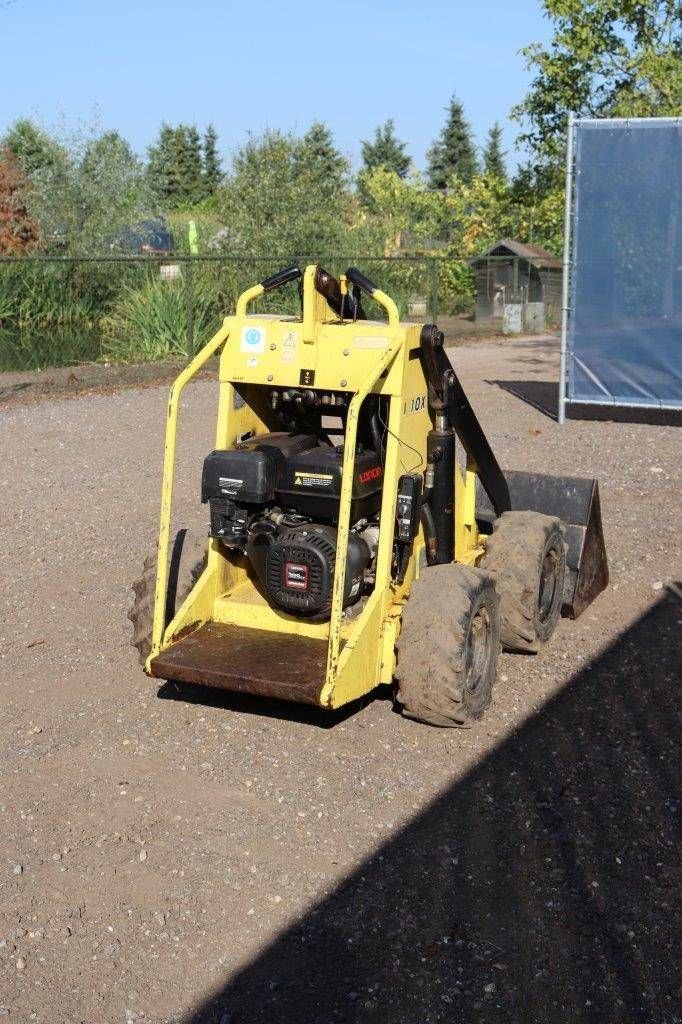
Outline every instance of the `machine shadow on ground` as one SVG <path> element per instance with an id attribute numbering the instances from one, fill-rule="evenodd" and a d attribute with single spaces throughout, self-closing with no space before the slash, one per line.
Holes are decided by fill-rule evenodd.
<path id="1" fill-rule="evenodd" d="M 370 693 L 337 709 L 329 711 L 316 706 L 291 703 L 286 701 L 244 693 L 234 692 L 196 684 L 165 682 L 158 688 L 157 697 L 166 700 L 173 700 L 215 708 L 264 717 L 270 717 L 309 725 L 322 729 L 331 729 L 357 714 L 375 700 L 392 701 L 392 691 L 390 686 L 380 686 Z"/>
<path id="2" fill-rule="evenodd" d="M 399 1024 L 470 1021 L 675 1023 L 680 1002 L 674 978 L 679 935 L 675 890 L 675 800 L 679 767 L 677 744 L 679 720 L 674 684 L 679 675 L 682 590 L 670 586 L 646 614 L 482 762 L 375 853 L 329 897 L 274 941 L 258 958 L 184 1018 L 184 1024 L 290 1024 L 329 1024 L 333 1022 Z"/>
<path id="3" fill-rule="evenodd" d="M 682 426 L 682 411 L 667 409 L 646 409 L 634 407 L 619 407 L 610 405 L 596 406 L 574 403 L 566 406 L 566 419 L 589 421 L 607 421 L 621 423 L 632 423 L 659 426 Z M 554 421 L 558 421 L 558 382 L 538 380 L 487 380 L 486 383 L 500 387 L 544 414 Z"/>

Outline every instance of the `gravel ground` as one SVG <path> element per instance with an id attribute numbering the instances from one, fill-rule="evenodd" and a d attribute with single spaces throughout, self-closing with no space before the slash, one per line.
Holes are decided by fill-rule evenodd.
<path id="1" fill-rule="evenodd" d="M 543 382 L 557 379 L 557 344 L 542 340 L 510 346 L 478 345 L 455 352 L 456 365 L 503 466 L 599 477 L 612 585 L 577 622 L 562 621 L 552 642 L 538 657 L 501 657 L 494 706 L 477 729 L 465 732 L 433 730 L 398 717 L 386 692 L 332 718 L 311 710 L 194 689 L 174 692 L 144 677 L 128 644 L 129 585 L 155 541 L 166 387 L 12 405 L 1 412 L 4 569 L 0 592 L 0 693 L 2 785 L 0 795 L 0 1020 L 62 1024 L 133 1021 L 205 1024 L 482 1021 L 675 1022 L 681 1020 L 676 954 L 680 942 L 675 808 L 679 714 L 673 690 L 680 667 L 679 436 L 673 426 L 571 421 L 564 427 L 491 381 Z M 202 456 L 211 448 L 216 385 L 200 381 L 186 397 L 176 506 L 183 523 L 204 522 L 197 497 Z"/>

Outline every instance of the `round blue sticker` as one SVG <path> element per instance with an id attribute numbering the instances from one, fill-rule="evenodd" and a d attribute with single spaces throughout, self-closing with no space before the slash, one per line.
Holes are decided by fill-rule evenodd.
<path id="1" fill-rule="evenodd" d="M 246 332 L 245 339 L 248 345 L 255 345 L 259 343 L 261 336 L 261 332 L 257 329 L 251 328 Z"/>

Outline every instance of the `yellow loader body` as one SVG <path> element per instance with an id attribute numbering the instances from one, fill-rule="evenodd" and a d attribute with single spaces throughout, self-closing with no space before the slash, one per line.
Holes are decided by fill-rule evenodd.
<path id="1" fill-rule="evenodd" d="M 415 532 L 400 574 L 395 569 L 396 501 L 403 474 L 427 474 L 427 438 L 434 422 L 428 360 L 424 358 L 423 325 L 401 323 L 394 300 L 372 285 L 371 297 L 384 310 L 385 320 L 356 320 L 333 310 L 323 291 L 325 271 L 310 265 L 302 275 L 302 316 L 281 317 L 250 312 L 248 307 L 264 293 L 260 284 L 241 295 L 234 315 L 226 318 L 218 332 L 182 372 L 171 388 L 167 419 L 156 584 L 151 650 L 145 667 L 150 676 L 205 684 L 335 708 L 393 681 L 402 613 L 412 586 L 428 565 L 427 541 L 422 523 Z M 219 397 L 215 446 L 223 451 L 276 429 L 272 395 L 305 394 L 306 400 L 344 403 L 344 429 L 336 553 L 330 611 L 326 620 L 291 614 L 273 605 L 245 553 L 229 548 L 215 535 L 208 540 L 206 567 L 172 619 L 165 621 L 174 468 L 179 401 L 184 387 L 213 355 L 219 354 Z M 351 615 L 343 604 L 359 420 L 365 399 L 372 395 L 385 399 L 383 476 L 373 589 Z M 465 461 L 454 466 L 451 552 L 455 562 L 473 566 L 480 561 L 490 527 L 477 509 L 477 481 L 481 472 L 470 446 Z M 580 573 L 588 517 L 594 518 L 592 492 L 579 529 L 576 580 Z M 599 558 L 589 598 L 604 584 L 605 559 Z M 348 282 L 342 276 L 339 288 L 347 296 Z"/>

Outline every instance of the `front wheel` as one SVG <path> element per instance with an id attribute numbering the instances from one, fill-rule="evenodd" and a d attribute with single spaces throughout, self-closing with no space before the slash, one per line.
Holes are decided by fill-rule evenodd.
<path id="1" fill-rule="evenodd" d="M 501 601 L 501 635 L 503 647 L 508 651 L 536 653 L 554 632 L 561 612 L 566 566 L 566 546 L 559 518 L 533 512 L 504 512 L 493 524 L 493 533 L 487 538 L 485 553 L 480 565 L 494 574 Z"/>
<path id="2" fill-rule="evenodd" d="M 492 576 L 487 572 L 459 564 L 429 566 L 413 584 L 402 618 L 402 626 L 397 645 L 397 700 L 406 716 L 433 725 L 447 727 L 466 727 L 481 716 L 490 704 L 500 648 L 500 624 L 499 601 Z"/>

